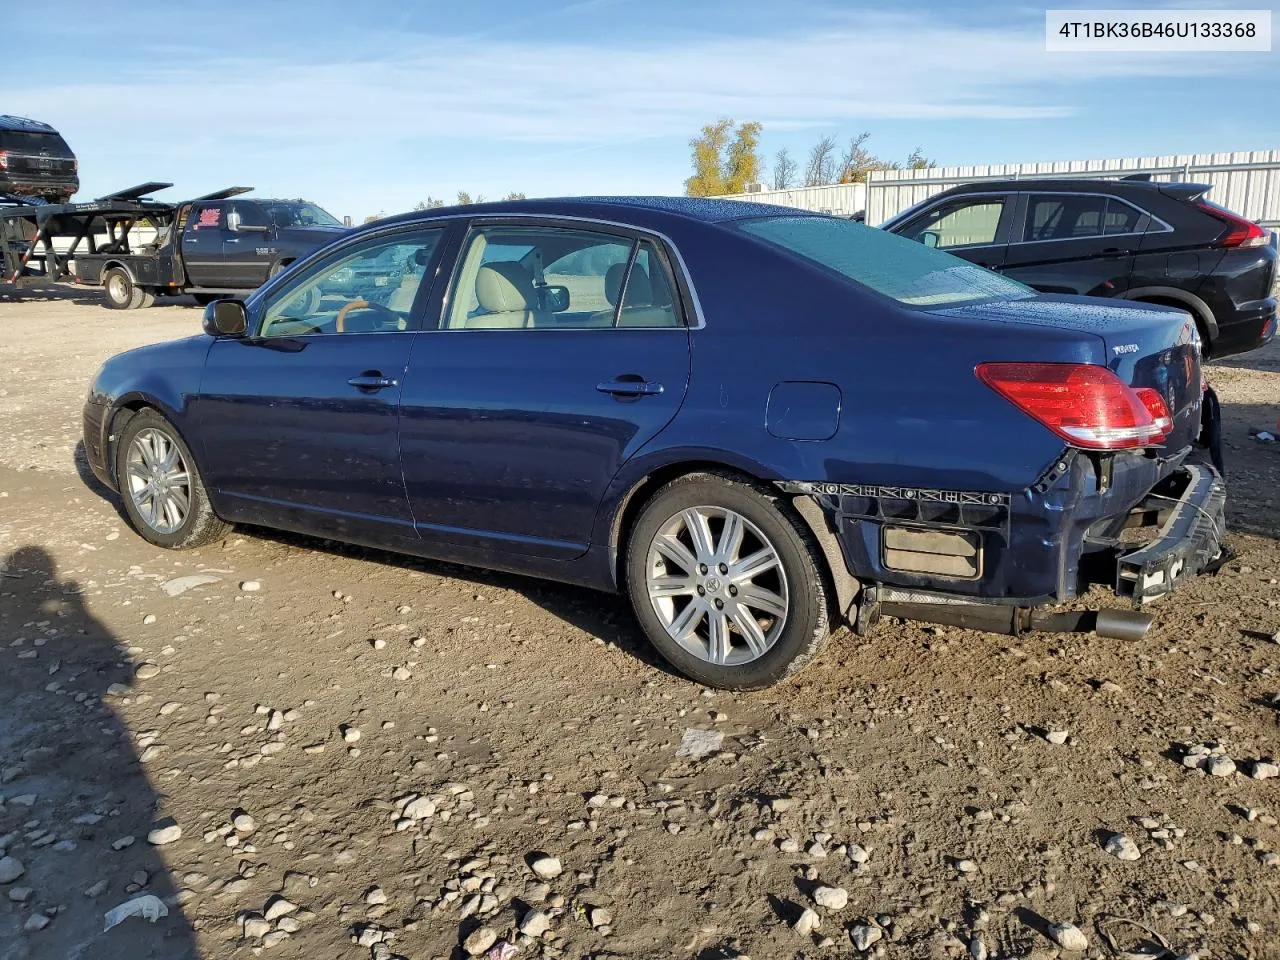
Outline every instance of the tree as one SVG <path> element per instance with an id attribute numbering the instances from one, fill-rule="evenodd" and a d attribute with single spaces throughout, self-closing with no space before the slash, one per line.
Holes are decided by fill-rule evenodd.
<path id="1" fill-rule="evenodd" d="M 851 138 L 847 149 L 842 157 L 838 167 L 838 182 L 843 183 L 865 182 L 867 174 L 872 169 L 884 169 L 887 165 L 868 150 L 865 145 L 870 136 L 869 132 L 864 131 Z"/>
<path id="2" fill-rule="evenodd" d="M 907 158 L 907 168 L 914 170 L 931 168 L 937 165 L 935 160 L 924 156 L 922 147 L 917 146 Z"/>
<path id="3" fill-rule="evenodd" d="M 366 216 L 363 220 L 363 223 L 366 224 L 372 223 L 382 218 L 382 213 L 380 212 L 379 214 Z"/>
<path id="4" fill-rule="evenodd" d="M 733 121 L 729 119 L 722 119 L 712 124 L 703 125 L 700 136 L 690 141 L 694 174 L 685 181 L 686 196 L 712 196 L 726 193 L 723 169 L 723 155 L 728 142 L 728 137 Z"/>
<path id="5" fill-rule="evenodd" d="M 429 195 L 425 201 L 420 202 L 414 206 L 413 211 L 422 211 L 443 208 L 446 202 Z"/>
<path id="6" fill-rule="evenodd" d="M 835 156 L 836 142 L 833 136 L 825 136 L 814 145 L 810 152 L 804 177 L 804 186 L 816 186 L 829 184 L 835 181 Z"/>
<path id="7" fill-rule="evenodd" d="M 700 136 L 690 141 L 694 174 L 685 181 L 686 194 L 690 196 L 711 196 L 745 192 L 748 185 L 759 182 L 762 175 L 762 163 L 759 153 L 759 140 L 763 127 L 759 122 L 746 122 L 735 127 L 732 119 L 723 119 L 703 127 Z"/>
<path id="8" fill-rule="evenodd" d="M 458 191 L 457 196 L 457 205 L 470 205 L 474 203 L 483 203 L 486 198 L 482 195 L 478 195 L 473 199 L 468 191 Z"/>
<path id="9" fill-rule="evenodd" d="M 728 153 L 723 166 L 725 193 L 735 194 L 745 192 L 748 185 L 758 183 L 761 178 L 762 165 L 758 152 L 759 137 L 762 130 L 762 124 L 758 122 L 750 122 L 741 124 L 737 129 L 733 143 L 729 146 Z"/>
<path id="10" fill-rule="evenodd" d="M 783 147 L 776 154 L 773 167 L 772 184 L 773 189 L 781 190 L 790 188 L 794 183 L 797 170 L 797 166 L 790 156 L 787 148 Z"/>
<path id="11" fill-rule="evenodd" d="M 527 199 L 527 195 L 523 192 L 509 192 L 503 199 L 507 201 L 523 200 Z"/>

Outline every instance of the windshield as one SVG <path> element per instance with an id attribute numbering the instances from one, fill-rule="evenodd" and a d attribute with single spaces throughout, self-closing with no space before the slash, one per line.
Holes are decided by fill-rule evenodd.
<path id="1" fill-rule="evenodd" d="M 737 226 L 743 231 L 836 272 L 902 304 L 914 306 L 943 306 L 986 300 L 1015 300 L 1035 295 L 1029 287 L 922 244 L 850 220 L 815 216 L 784 216 L 738 221 Z"/>
<path id="2" fill-rule="evenodd" d="M 68 157 L 72 155 L 70 149 L 60 135 L 55 133 L 0 130 L 0 149 L 12 150 L 16 152 L 35 152 L 46 151 L 58 157 Z"/>
<path id="3" fill-rule="evenodd" d="M 278 227 L 319 226 L 344 226 L 341 222 L 326 211 L 314 204 L 298 201 L 300 202 L 277 202 L 268 205 L 268 212 L 274 224 Z"/>

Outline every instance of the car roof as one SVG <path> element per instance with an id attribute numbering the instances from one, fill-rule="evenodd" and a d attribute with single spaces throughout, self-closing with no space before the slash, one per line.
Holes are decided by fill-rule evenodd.
<path id="1" fill-rule="evenodd" d="M 12 115 L 0 115 L 0 131 L 15 131 L 39 133 L 57 133 L 55 128 L 45 123 Z"/>
<path id="2" fill-rule="evenodd" d="M 1137 193 L 1159 192 L 1161 187 L 1168 187 L 1168 182 L 1111 178 L 1040 178 L 990 180 L 961 184 L 943 192 L 949 194 L 970 193 L 974 192 L 1033 191 L 1075 192 L 1095 193 L 1100 191 L 1113 192 L 1133 191 Z M 1196 185 L 1207 190 L 1209 185 Z"/>
<path id="3" fill-rule="evenodd" d="M 588 219 L 627 219 L 629 214 L 656 215 L 663 217 L 712 223 L 757 217 L 794 215 L 827 216 L 816 212 L 773 205 L 722 199 L 661 196 L 583 196 L 502 201 L 436 208 L 397 215 L 376 221 L 378 225 L 444 216 L 492 216 L 515 215 L 577 216 Z"/>

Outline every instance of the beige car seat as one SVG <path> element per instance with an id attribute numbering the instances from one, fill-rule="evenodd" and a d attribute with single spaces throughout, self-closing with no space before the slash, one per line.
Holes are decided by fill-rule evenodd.
<path id="1" fill-rule="evenodd" d="M 485 313 L 466 318 L 465 327 L 469 329 L 506 329 L 531 327 L 548 324 L 547 314 L 538 308 L 538 296 L 531 276 L 523 265 L 515 261 L 496 261 L 481 266 L 476 276 L 475 286 L 476 302 Z"/>

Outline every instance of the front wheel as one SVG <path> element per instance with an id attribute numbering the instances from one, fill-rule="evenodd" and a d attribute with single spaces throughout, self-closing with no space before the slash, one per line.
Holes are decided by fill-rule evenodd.
<path id="1" fill-rule="evenodd" d="M 724 474 L 695 474 L 676 480 L 659 491 L 638 516 L 627 546 L 627 586 L 634 612 L 655 648 L 680 672 L 708 686 L 729 689 L 756 689 L 771 685 L 797 672 L 819 652 L 829 633 L 830 616 L 821 550 L 803 521 L 767 489 Z"/>
<path id="2" fill-rule="evenodd" d="M 114 477 L 130 523 L 143 538 L 156 545 L 172 549 L 188 549 L 221 540 L 231 528 L 214 514 L 203 483 L 190 450 L 169 422 L 155 410 L 145 409 L 131 416 L 121 432 L 115 447 Z"/>

